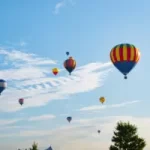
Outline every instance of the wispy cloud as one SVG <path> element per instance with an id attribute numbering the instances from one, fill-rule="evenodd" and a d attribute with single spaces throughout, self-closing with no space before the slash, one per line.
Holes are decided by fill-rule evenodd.
<path id="1" fill-rule="evenodd" d="M 50 64 L 52 68 L 54 65 L 57 66 L 57 61 L 52 60 L 48 58 L 42 58 L 34 54 L 26 53 L 17 50 L 9 51 L 5 49 L 0 50 L 1 57 L 4 57 L 4 60 L 8 63 L 4 65 L 7 69 L 0 69 L 1 78 L 5 79 L 8 83 L 8 87 L 2 94 L 0 98 L 1 103 L 0 107 L 0 111 L 6 111 L 8 112 L 15 111 L 29 107 L 36 107 L 46 105 L 49 101 L 54 100 L 59 100 L 68 98 L 73 94 L 90 91 L 102 86 L 104 81 L 108 74 L 111 70 L 112 65 L 110 62 L 104 63 L 99 62 L 87 64 L 83 66 L 77 67 L 70 77 L 66 71 L 66 75 L 62 75 L 64 70 L 59 73 L 57 77 L 53 76 L 50 70 Z M 25 103 L 22 107 L 18 104 L 18 100 L 21 96 L 25 99 Z M 36 98 L 36 103 L 34 102 Z"/>
<path id="2" fill-rule="evenodd" d="M 40 115 L 42 116 L 38 116 L 29 118 L 29 121 L 40 121 L 47 120 L 55 118 L 55 116 L 53 115 Z"/>
<path id="3" fill-rule="evenodd" d="M 125 106 L 140 102 L 141 101 L 136 101 L 138 100 L 134 101 L 131 101 L 118 104 L 106 105 L 97 105 L 86 107 L 82 107 L 84 108 L 79 109 L 79 111 L 88 111 L 99 110 L 109 108 L 115 108 L 119 107 L 117 108 L 121 107 L 125 107 Z"/>
<path id="4" fill-rule="evenodd" d="M 21 40 L 18 42 L 14 42 L 6 41 L 6 44 L 14 47 L 15 45 L 15 47 L 18 46 L 23 47 L 27 45 L 27 42 L 23 41 L 25 40 Z"/>
<path id="5" fill-rule="evenodd" d="M 58 14 L 60 9 L 61 8 L 65 6 L 65 1 L 63 0 L 64 1 L 60 1 L 60 2 L 56 4 L 54 12 L 54 14 Z"/>
<path id="6" fill-rule="evenodd" d="M 16 123 L 22 120 L 23 119 L 6 119 L 8 120 L 4 119 L 0 119 L 0 126 L 7 125 L 15 124 Z"/>
<path id="7" fill-rule="evenodd" d="M 5 60 L 6 62 L 7 60 L 7 64 L 11 62 L 11 63 L 13 66 L 18 68 L 19 67 L 24 67 L 22 66 L 26 67 L 34 65 L 38 66 L 39 65 L 47 65 L 56 64 L 56 61 L 50 59 L 38 57 L 37 55 L 30 53 L 25 53 L 20 51 L 14 50 L 10 51 L 12 52 L 8 51 L 4 50 L 5 49 L 0 49 L 0 54 L 4 56 Z M 13 69 L 9 71 L 14 71 Z M 6 71 L 8 71 L 7 69 Z M 21 71 L 20 69 L 19 71 Z"/>
<path id="8" fill-rule="evenodd" d="M 63 0 L 59 2 L 55 5 L 55 8 L 53 12 L 54 14 L 58 14 L 60 10 L 60 9 L 64 7 L 68 4 L 74 5 L 76 3 L 72 0 Z"/>

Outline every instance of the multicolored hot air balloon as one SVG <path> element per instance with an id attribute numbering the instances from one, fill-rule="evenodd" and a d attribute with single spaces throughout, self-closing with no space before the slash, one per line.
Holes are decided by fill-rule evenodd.
<path id="1" fill-rule="evenodd" d="M 59 71 L 58 68 L 53 68 L 52 71 L 53 74 L 56 75 L 57 75 Z"/>
<path id="2" fill-rule="evenodd" d="M 110 53 L 110 58 L 115 67 L 123 74 L 125 79 L 127 79 L 127 75 L 135 66 L 138 62 L 140 58 L 140 53 L 139 51 L 134 45 L 130 44 L 121 44 L 117 45 L 113 48 L 112 49 Z"/>
<path id="3" fill-rule="evenodd" d="M 66 52 L 67 57 L 69 54 L 69 52 Z"/>
<path id="4" fill-rule="evenodd" d="M 72 119 L 72 117 L 68 116 L 70 117 L 67 117 L 68 122 L 70 123 Z"/>
<path id="5" fill-rule="evenodd" d="M 1 79 L 0 80 L 0 96 L 1 94 L 5 89 L 7 86 L 7 84 L 5 80 Z"/>
<path id="6" fill-rule="evenodd" d="M 70 58 L 64 61 L 64 66 L 71 76 L 71 72 L 75 69 L 76 65 L 76 61 L 72 58 L 74 57 L 68 57 Z"/>
<path id="7" fill-rule="evenodd" d="M 24 101 L 23 97 L 22 99 L 21 97 L 19 100 L 20 105 L 23 105 Z"/>
<path id="8" fill-rule="evenodd" d="M 102 104 L 105 102 L 105 98 L 104 97 L 100 97 L 99 100 Z"/>

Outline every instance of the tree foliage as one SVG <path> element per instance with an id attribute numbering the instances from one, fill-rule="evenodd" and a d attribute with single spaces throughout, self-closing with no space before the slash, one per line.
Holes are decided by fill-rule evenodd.
<path id="1" fill-rule="evenodd" d="M 137 128 L 136 126 L 129 123 L 129 122 L 125 123 L 121 122 L 118 122 L 116 127 L 116 131 L 115 129 L 114 134 L 112 138 L 112 143 L 113 141 L 114 145 L 111 145 L 109 149 L 110 150 L 143 150 L 146 145 L 146 143 L 144 139 L 143 138 L 139 138 L 139 136 L 137 134 Z"/>
<path id="2" fill-rule="evenodd" d="M 38 150 L 38 144 L 34 142 L 32 146 L 33 147 L 29 149 L 31 150 Z"/>

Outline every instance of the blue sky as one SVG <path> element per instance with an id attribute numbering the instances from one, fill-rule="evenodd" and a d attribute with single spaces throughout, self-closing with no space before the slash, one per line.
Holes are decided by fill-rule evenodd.
<path id="1" fill-rule="evenodd" d="M 8 87 L 2 94 L 0 98 L 0 129 L 1 133 L 0 148 L 4 150 L 30 147 L 33 141 L 37 141 L 41 150 L 51 145 L 56 150 L 70 150 L 68 149 L 76 150 L 77 148 L 81 150 L 89 148 L 95 150 L 101 149 L 105 150 L 109 147 L 114 127 L 118 120 L 130 121 L 138 126 L 140 135 L 146 139 L 147 144 L 150 137 L 147 131 L 150 122 L 149 109 L 149 78 L 150 74 L 149 69 L 149 59 L 150 53 L 149 48 L 150 22 L 149 17 L 150 15 L 149 0 L 137 1 L 121 0 L 95 0 L 91 1 L 83 0 L 47 0 L 43 1 L 37 0 L 28 1 L 24 0 L 16 0 L 12 1 L 6 0 L 0 0 L 0 15 L 1 21 L 0 34 L 0 58 L 1 63 L 0 78 L 4 79 L 8 82 Z M 118 44 L 127 42 L 133 44 L 140 49 L 141 55 L 141 59 L 137 65 L 128 76 L 128 80 L 124 80 L 123 75 L 111 64 L 109 56 L 111 48 Z M 75 58 L 78 65 L 70 78 L 67 71 L 63 67 L 63 63 L 66 58 L 65 51 L 69 51 L 71 56 Z M 51 72 L 52 67 L 57 67 L 61 70 L 56 77 Z M 103 107 L 98 100 L 100 96 L 105 96 L 106 101 Z M 25 103 L 22 108 L 18 103 L 18 99 L 22 97 L 25 98 Z M 70 114 L 73 118 L 72 123 L 69 125 L 65 118 Z M 99 135 L 96 133 L 99 128 L 103 132 Z M 146 150 L 150 147 L 148 144 Z"/>

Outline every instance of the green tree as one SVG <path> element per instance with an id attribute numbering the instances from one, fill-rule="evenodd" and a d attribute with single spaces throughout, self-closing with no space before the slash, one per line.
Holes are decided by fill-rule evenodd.
<path id="1" fill-rule="evenodd" d="M 114 132 L 114 134 L 112 138 L 112 143 L 113 141 L 114 145 L 111 145 L 109 149 L 110 150 L 143 150 L 146 145 L 146 143 L 144 139 L 143 138 L 139 138 L 139 136 L 137 134 L 137 128 L 136 126 L 131 124 L 128 122 L 126 123 L 122 122 L 118 122 Z"/>
<path id="2" fill-rule="evenodd" d="M 32 146 L 33 147 L 29 149 L 31 150 L 38 150 L 38 144 L 34 142 Z"/>

